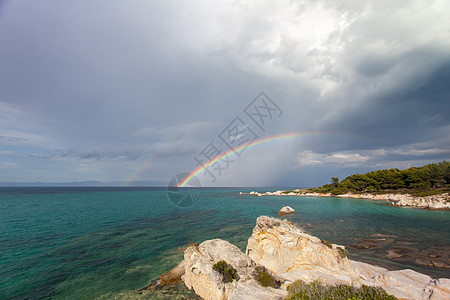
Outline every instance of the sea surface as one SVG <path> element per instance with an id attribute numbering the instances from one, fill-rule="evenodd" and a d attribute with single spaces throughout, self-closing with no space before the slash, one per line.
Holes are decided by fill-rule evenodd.
<path id="1" fill-rule="evenodd" d="M 450 212 L 391 207 L 380 201 L 355 199 L 287 196 L 258 197 L 247 195 L 238 195 L 240 191 L 248 192 L 254 189 L 204 189 L 194 203 L 183 208 L 176 206 L 164 188 L 103 188 L 0 188 L 0 299 L 126 299 L 137 298 L 156 299 L 175 298 L 181 295 L 195 298 L 195 294 L 187 290 L 182 283 L 166 289 L 140 294 L 138 290 L 150 284 L 152 280 L 173 267 L 182 259 L 183 249 L 192 242 L 199 243 L 207 239 L 218 238 L 226 239 L 244 250 L 255 223 L 256 218 L 261 215 L 276 216 L 279 209 L 288 204 L 298 212 L 285 217 L 320 238 L 346 246 L 371 237 L 388 236 L 393 242 L 388 246 L 405 245 L 419 249 L 450 249 Z M 347 247 L 350 258 L 379 264 L 392 269 L 410 268 L 437 277 L 450 277 L 449 270 L 426 267 L 407 262 L 394 262 L 385 257 L 386 248 L 358 250 Z M 276 190 L 265 188 L 257 191 Z"/>

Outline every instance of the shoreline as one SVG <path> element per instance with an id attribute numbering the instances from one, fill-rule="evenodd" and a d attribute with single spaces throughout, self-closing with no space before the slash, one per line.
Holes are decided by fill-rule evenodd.
<path id="1" fill-rule="evenodd" d="M 240 192 L 239 195 L 252 195 L 260 197 L 265 196 L 294 196 L 317 197 L 329 197 L 346 198 L 359 199 L 380 200 L 388 202 L 388 205 L 398 207 L 409 207 L 434 210 L 450 210 L 450 197 L 449 193 L 444 193 L 430 196 L 420 197 L 407 194 L 395 194 L 391 193 L 383 194 L 361 193 L 350 193 L 335 195 L 328 193 L 307 192 L 306 190 L 299 189 L 289 191 L 279 190 L 272 192 L 261 193 L 253 191 L 248 193 Z"/>

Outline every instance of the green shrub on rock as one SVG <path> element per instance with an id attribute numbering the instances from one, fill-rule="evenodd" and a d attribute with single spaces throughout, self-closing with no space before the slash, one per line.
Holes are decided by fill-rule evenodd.
<path id="1" fill-rule="evenodd" d="M 261 266 L 257 266 L 256 268 L 255 266 L 255 271 L 254 275 L 256 280 L 264 287 L 268 287 L 279 288 L 280 286 L 280 282 L 279 282 L 271 276 L 265 267 Z"/>
<path id="2" fill-rule="evenodd" d="M 324 240 L 321 240 L 321 244 L 322 243 L 332 249 L 333 248 L 332 244 L 328 241 Z"/>
<path id="3" fill-rule="evenodd" d="M 216 271 L 222 275 L 222 279 L 224 283 L 233 282 L 231 281 L 236 280 L 238 279 L 238 275 L 236 270 L 224 260 L 220 260 L 222 261 L 219 261 L 213 265 L 213 270 Z"/>
<path id="4" fill-rule="evenodd" d="M 342 258 L 346 258 L 348 253 L 348 250 L 345 249 L 340 247 L 337 247 L 339 253 L 341 257 Z"/>
<path id="5" fill-rule="evenodd" d="M 332 286 L 323 286 L 319 281 L 314 281 L 308 284 L 298 279 L 287 287 L 288 295 L 286 300 L 326 300 L 330 299 L 341 300 L 358 300 L 362 299 L 367 300 L 396 300 L 397 298 L 388 294 L 380 287 L 373 287 L 364 285 L 359 288 L 344 284 Z"/>

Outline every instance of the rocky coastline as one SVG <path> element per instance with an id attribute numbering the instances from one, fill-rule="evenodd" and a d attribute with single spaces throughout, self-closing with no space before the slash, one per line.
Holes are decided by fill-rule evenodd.
<path id="1" fill-rule="evenodd" d="M 429 276 L 408 269 L 395 271 L 390 271 L 384 268 L 347 259 L 345 247 L 331 243 L 310 235 L 287 220 L 261 216 L 257 220 L 244 254 L 239 248 L 224 240 L 219 239 L 207 240 L 200 244 L 192 244 L 184 250 L 184 259 L 175 267 L 145 289 L 150 290 L 181 281 L 203 299 L 283 299 L 288 295 L 287 286 L 298 280 L 308 283 L 316 281 L 326 285 L 348 284 L 357 287 L 364 285 L 380 287 L 390 294 L 400 299 L 450 299 L 450 279 L 446 278 L 434 279 Z M 226 280 L 215 267 L 220 263 L 233 271 L 231 280 Z M 261 274 L 270 279 L 268 284 L 262 284 Z"/>
<path id="2" fill-rule="evenodd" d="M 391 193 L 385 194 L 359 193 L 349 193 L 338 195 L 333 195 L 330 193 L 324 193 L 308 192 L 307 190 L 297 189 L 296 190 L 288 191 L 278 190 L 274 192 L 267 192 L 261 193 L 253 191 L 249 193 L 240 192 L 241 195 L 252 195 L 260 197 L 265 196 L 299 196 L 322 197 L 331 197 L 352 198 L 359 199 L 382 200 L 388 202 L 388 205 L 400 207 L 410 207 L 437 210 L 450 210 L 450 197 L 449 193 L 444 193 L 436 195 L 421 197 L 414 196 L 409 194 L 395 194 Z"/>

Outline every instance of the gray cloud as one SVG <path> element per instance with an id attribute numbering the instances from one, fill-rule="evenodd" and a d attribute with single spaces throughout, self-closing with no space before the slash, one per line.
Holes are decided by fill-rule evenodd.
<path id="1" fill-rule="evenodd" d="M 260 137 L 300 131 L 320 131 L 329 134 L 324 136 L 304 137 L 257 146 L 238 159 L 234 167 L 214 185 L 245 185 L 302 184 L 310 171 L 318 175 L 311 184 L 320 184 L 337 170 L 344 157 L 354 158 L 353 167 L 343 168 L 351 174 L 358 165 L 369 169 L 406 161 L 411 164 L 450 158 L 448 152 L 438 150 L 448 148 L 450 60 L 450 25 L 447 14 L 450 5 L 444 0 L 426 1 L 262 1 L 254 2 L 166 1 L 162 2 L 80 1 L 69 3 L 53 0 L 0 2 L 0 102 L 0 165 L 15 167 L 2 169 L 0 180 L 36 181 L 41 176 L 50 181 L 66 180 L 124 180 L 148 161 L 152 162 L 139 179 L 165 181 L 178 172 L 189 171 L 196 167 L 193 158 L 237 116 L 244 116 L 243 109 L 263 89 L 284 111 L 283 117 L 272 122 L 266 132 L 258 131 Z M 310 153 L 319 164 L 295 167 L 299 153 Z M 389 155 L 371 155 L 381 149 L 388 149 Z M 358 156 L 369 158 L 358 162 Z"/>

